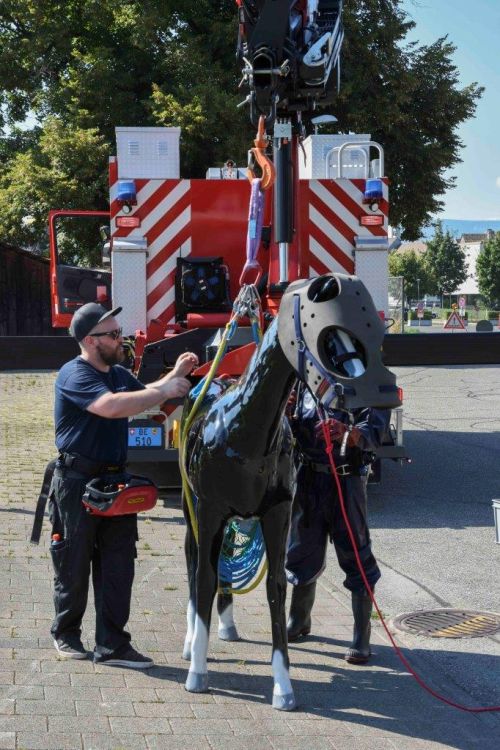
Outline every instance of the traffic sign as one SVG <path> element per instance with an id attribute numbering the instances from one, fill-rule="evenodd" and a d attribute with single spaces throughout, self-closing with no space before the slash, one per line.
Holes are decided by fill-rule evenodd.
<path id="1" fill-rule="evenodd" d="M 423 319 L 424 315 L 424 311 L 423 308 L 417 308 L 417 318 L 419 319 Z"/>
<path id="2" fill-rule="evenodd" d="M 443 326 L 444 329 L 461 330 L 465 330 L 465 326 L 463 321 L 459 314 L 455 310 L 454 309 Z"/>

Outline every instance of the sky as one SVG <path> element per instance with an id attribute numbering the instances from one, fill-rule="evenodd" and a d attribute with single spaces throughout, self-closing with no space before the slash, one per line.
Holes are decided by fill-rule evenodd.
<path id="1" fill-rule="evenodd" d="M 465 86 L 475 81 L 486 88 L 478 104 L 475 118 L 467 121 L 459 130 L 459 135 L 465 147 L 461 156 L 463 161 L 447 173 L 456 176 L 456 186 L 442 196 L 445 206 L 440 218 L 457 219 L 500 219 L 500 60 L 499 49 L 500 27 L 500 0 L 404 0 L 402 7 L 417 25 L 407 36 L 409 41 L 418 40 L 423 44 L 431 43 L 441 36 L 448 35 L 448 39 L 457 48 L 452 59 L 460 72 L 460 84 Z"/>

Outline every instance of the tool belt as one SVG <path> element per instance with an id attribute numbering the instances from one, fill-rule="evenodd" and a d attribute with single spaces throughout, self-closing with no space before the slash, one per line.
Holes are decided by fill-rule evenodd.
<path id="1" fill-rule="evenodd" d="M 158 498 L 158 491 L 156 485 L 146 477 L 126 474 L 123 482 L 110 482 L 109 478 L 96 477 L 87 483 L 85 492 L 82 498 L 83 504 L 92 515 L 103 516 L 119 516 L 141 512 L 149 510 L 155 506 Z"/>
<path id="2" fill-rule="evenodd" d="M 95 477 L 107 474 L 114 474 L 123 473 L 125 469 L 125 464 L 108 464 L 94 461 L 78 454 L 61 453 L 56 461 L 56 468 L 66 468 L 88 477 Z"/>
<path id="3" fill-rule="evenodd" d="M 128 494 L 119 502 L 113 503 L 111 497 L 103 498 L 98 496 L 96 492 L 102 492 L 102 488 L 92 488 L 92 496 L 89 495 L 90 501 L 86 506 L 91 513 L 97 515 L 123 515 L 127 513 L 135 513 L 151 509 L 156 503 L 158 495 L 157 489 L 153 482 L 144 477 L 135 477 L 128 474 L 124 474 L 125 466 L 116 464 L 106 464 L 88 459 L 78 454 L 61 453 L 58 458 L 50 461 L 45 470 L 40 493 L 37 502 L 30 541 L 31 544 L 39 544 L 45 510 L 50 491 L 54 471 L 68 469 L 87 478 L 94 478 L 100 481 L 105 477 L 107 485 L 111 484 L 113 475 L 122 475 L 123 479 L 122 487 L 119 491 L 115 486 L 114 492 L 119 494 L 124 487 L 134 492 Z M 139 492 L 139 487 L 144 487 L 144 493 Z M 89 486 L 87 483 L 85 495 Z M 121 513 L 117 510 L 122 507 Z"/>

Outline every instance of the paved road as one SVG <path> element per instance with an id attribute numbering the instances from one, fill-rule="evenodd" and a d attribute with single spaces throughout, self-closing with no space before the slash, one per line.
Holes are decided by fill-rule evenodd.
<path id="1" fill-rule="evenodd" d="M 0 750 L 185 750 L 320 750 L 498 750 L 500 714 L 470 715 L 445 706 L 428 696 L 402 668 L 378 625 L 373 629 L 374 661 L 367 667 L 348 666 L 342 658 L 352 630 L 349 602 L 332 555 L 320 584 L 314 614 L 314 636 L 290 648 L 291 672 L 300 710 L 286 715 L 271 709 L 270 630 L 264 586 L 236 601 L 236 616 L 244 641 L 230 645 L 210 638 L 210 693 L 194 696 L 183 689 L 187 665 L 181 659 L 187 593 L 183 557 L 183 520 L 177 503 L 169 500 L 141 518 L 137 569 L 130 626 L 136 646 L 154 656 L 157 666 L 146 674 L 95 665 L 88 661 L 70 663 L 58 661 L 48 632 L 52 615 L 51 582 L 47 523 L 38 549 L 27 545 L 36 491 L 41 481 L 44 462 L 53 456 L 51 408 L 54 373 L 0 373 L 0 490 L 2 494 L 0 540 Z M 385 573 L 377 592 L 383 612 L 389 615 L 437 604 L 498 609 L 498 548 L 493 543 L 491 500 L 497 492 L 499 397 L 498 368 L 454 368 L 398 369 L 406 394 L 407 442 L 415 461 L 407 468 L 389 464 L 381 486 L 370 491 L 374 543 Z M 400 639 L 410 660 L 434 687 L 461 704 L 498 702 L 498 639 L 481 638 L 470 641 L 425 641 L 404 635 Z M 93 647 L 93 615 L 91 603 L 84 621 L 84 644 Z"/>
<path id="2" fill-rule="evenodd" d="M 495 541 L 492 499 L 500 497 L 500 367 L 455 367 L 394 368 L 405 394 L 405 442 L 412 459 L 412 464 L 402 466 L 390 461 L 384 463 L 382 484 L 370 488 L 370 517 L 376 554 L 383 566 L 383 577 L 377 592 L 383 612 L 391 616 L 420 609 L 447 607 L 500 612 L 500 546 Z M 500 636 L 490 638 L 458 639 L 436 639 L 406 638 L 427 663 L 435 659 L 451 681 L 466 688 L 472 702 L 500 704 Z"/>

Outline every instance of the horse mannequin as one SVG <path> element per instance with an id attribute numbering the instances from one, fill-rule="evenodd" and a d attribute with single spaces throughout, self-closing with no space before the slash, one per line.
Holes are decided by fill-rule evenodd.
<path id="1" fill-rule="evenodd" d="M 389 382 L 393 376 L 379 364 L 383 327 L 368 292 L 358 279 L 337 274 L 291 284 L 282 299 L 279 316 L 270 325 L 244 373 L 237 382 L 229 386 L 222 381 L 213 381 L 188 432 L 185 456 L 190 485 L 197 499 L 198 546 L 195 541 L 185 498 L 184 505 L 187 527 L 185 546 L 190 594 L 187 617 L 188 625 L 183 656 L 191 661 L 185 688 L 193 693 L 208 691 L 207 656 L 211 612 L 218 585 L 218 561 L 226 523 L 234 517 L 260 520 L 268 560 L 267 595 L 271 617 L 272 636 L 273 708 L 292 711 L 296 705 L 290 678 L 285 613 L 286 579 L 284 566 L 295 479 L 290 428 L 285 417 L 285 407 L 298 376 L 305 381 L 319 399 L 321 390 L 332 398 L 342 390 L 346 408 L 364 404 L 369 397 L 366 385 L 366 363 L 370 360 L 381 381 Z M 345 307 L 369 327 L 354 337 L 343 324 L 344 361 L 340 363 L 333 361 L 324 344 L 325 336 L 336 335 L 336 325 Z M 232 618 L 231 596 L 219 596 L 219 637 L 235 641 L 238 637 Z M 355 366 L 359 377 L 342 377 L 346 360 Z M 184 407 L 183 424 L 191 410 L 195 398 L 190 394 Z M 378 400 L 387 400 L 388 385 L 377 390 Z M 364 383 L 361 396 L 352 386 L 354 380 Z"/>

